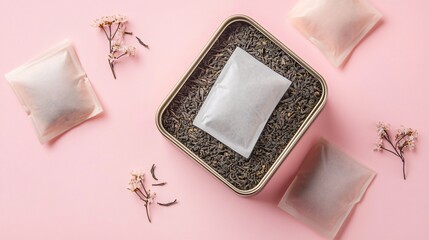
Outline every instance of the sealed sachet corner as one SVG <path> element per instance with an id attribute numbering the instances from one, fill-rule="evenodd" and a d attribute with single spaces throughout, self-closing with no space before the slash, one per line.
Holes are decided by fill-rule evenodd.
<path id="1" fill-rule="evenodd" d="M 341 151 L 324 140 L 322 140 L 311 149 L 305 157 L 294 179 L 279 203 L 279 207 L 312 228 L 321 235 L 329 239 L 334 239 L 352 210 L 355 206 L 362 198 L 376 174 L 374 171 L 366 167 L 345 154 Z"/>
<path id="2" fill-rule="evenodd" d="M 44 143 L 58 136 L 77 125 L 97 115 L 103 111 L 102 107 L 78 58 L 69 40 L 66 39 L 49 49 L 39 56 L 20 66 L 5 75 L 21 104 L 31 120 L 33 124 L 40 142 Z"/>
<path id="3" fill-rule="evenodd" d="M 226 63 L 209 93 L 193 122 L 194 125 L 203 130 L 241 155 L 247 158 L 249 157 L 268 119 L 276 106 L 289 87 L 291 82 L 260 62 L 241 48 L 237 47 L 232 54 Z"/>
<path id="4" fill-rule="evenodd" d="M 288 17 L 290 22 L 311 42 L 321 51 L 334 66 L 338 67 L 342 65 L 345 60 L 362 39 L 366 36 L 382 17 L 381 13 L 365 0 L 299 0 L 298 2 L 289 13 Z"/>

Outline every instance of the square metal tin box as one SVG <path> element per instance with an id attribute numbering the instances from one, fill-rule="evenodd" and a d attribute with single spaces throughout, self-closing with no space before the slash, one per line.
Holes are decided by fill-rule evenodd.
<path id="1" fill-rule="evenodd" d="M 163 102 L 157 112 L 156 123 L 159 130 L 163 135 L 193 159 L 201 166 L 235 192 L 242 196 L 249 196 L 257 193 L 263 188 L 314 120 L 325 104 L 327 96 L 327 87 L 324 79 L 307 64 L 289 49 L 252 19 L 242 15 L 236 15 L 227 19 L 218 29 L 187 72 Z M 193 120 L 226 62 L 236 47 L 240 47 L 257 59 L 281 75 L 293 82 L 278 104 L 270 117 L 253 150 L 251 156 L 247 159 L 241 156 L 205 132 L 192 125 Z"/>

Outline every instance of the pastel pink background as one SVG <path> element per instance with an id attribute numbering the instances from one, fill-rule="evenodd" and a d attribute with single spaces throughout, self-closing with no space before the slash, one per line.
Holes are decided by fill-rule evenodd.
<path id="1" fill-rule="evenodd" d="M 377 177 L 345 225 L 339 237 L 345 239 L 429 239 L 429 178 L 428 125 L 429 79 L 427 74 L 429 50 L 428 1 L 371 0 L 373 4 L 384 14 L 383 23 L 360 44 L 343 69 L 335 69 L 317 49 L 287 22 L 286 15 L 297 0 L 267 1 L 229 0 L 205 1 L 70 1 L 48 0 L 42 1 L 0 0 L 1 53 L 0 72 L 1 76 L 66 37 L 73 42 L 82 63 L 105 109 L 104 114 L 73 129 L 51 144 L 40 146 L 30 122 L 4 78 L 0 83 L 0 240 L 30 239 L 34 240 L 109 239 L 322 239 L 316 233 L 278 208 L 277 204 L 293 177 L 304 155 L 313 143 L 323 136 L 362 163 L 378 172 Z M 323 111 L 271 180 L 260 194 L 250 198 L 239 197 L 205 171 L 163 137 L 156 128 L 155 115 L 157 108 L 194 60 L 222 21 L 229 16 L 238 13 L 249 15 L 310 64 L 326 79 L 329 89 L 328 101 Z M 150 45 L 150 51 L 138 46 L 137 57 L 116 65 L 118 80 L 114 81 L 106 61 L 108 46 L 102 33 L 89 25 L 94 18 L 119 12 L 129 17 L 129 29 Z M 405 153 L 408 160 L 408 180 L 402 180 L 400 161 L 387 153 L 376 153 L 372 151 L 376 136 L 375 123 L 380 120 L 390 122 L 394 128 L 402 124 L 419 130 L 420 138 L 415 152 Z M 143 203 L 126 189 L 130 170 L 137 169 L 149 170 L 154 162 L 157 166 L 158 176 L 169 183 L 166 187 L 157 188 L 157 200 L 164 202 L 177 197 L 179 204 L 168 208 L 157 206 L 151 208 L 153 224 L 147 222 Z"/>

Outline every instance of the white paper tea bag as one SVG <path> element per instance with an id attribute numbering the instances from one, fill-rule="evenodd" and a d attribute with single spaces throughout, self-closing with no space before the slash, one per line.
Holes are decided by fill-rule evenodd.
<path id="1" fill-rule="evenodd" d="M 8 73 L 5 76 L 16 94 L 26 112 L 31 119 L 36 130 L 37 135 L 41 143 L 45 143 L 86 120 L 102 112 L 102 108 L 97 98 L 73 48 L 68 40 L 64 40 L 41 55 Z"/>
<path id="2" fill-rule="evenodd" d="M 328 143 L 323 141 L 312 148 L 305 158 L 300 167 L 296 176 L 279 203 L 279 207 L 298 219 L 310 226 L 321 235 L 329 239 L 334 239 L 339 230 L 349 214 L 357 203 L 361 200 L 369 185 L 375 176 L 375 172 L 362 165 Z"/>
<path id="3" fill-rule="evenodd" d="M 294 26 L 315 45 L 319 48 L 332 64 L 339 67 L 355 47 L 374 26 L 381 19 L 382 15 L 365 0 L 300 0 L 289 13 L 289 19 Z"/>
<path id="4" fill-rule="evenodd" d="M 249 157 L 266 123 L 272 112 L 290 85 L 290 81 L 263 64 L 242 49 L 237 47 L 225 65 L 194 120 L 193 124 L 211 135 L 238 153 L 247 158 Z"/>

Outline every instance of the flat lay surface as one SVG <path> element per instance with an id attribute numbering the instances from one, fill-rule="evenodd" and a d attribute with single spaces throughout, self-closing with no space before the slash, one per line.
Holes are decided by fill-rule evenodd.
<path id="1" fill-rule="evenodd" d="M 429 22 L 428 3 L 421 1 L 406 3 L 400 1 L 372 0 L 371 4 L 383 14 L 382 22 L 358 45 L 341 69 L 334 67 L 314 45 L 298 32 L 287 20 L 287 14 L 297 1 L 212 1 L 151 2 L 147 1 L 50 1 L 36 2 L 1 0 L 0 12 L 5 20 L 0 24 L 3 33 L 1 43 L 0 73 L 3 79 L 0 84 L 0 239 L 134 239 L 324 239 L 310 228 L 276 206 L 292 180 L 307 151 L 322 137 L 378 174 L 338 235 L 338 239 L 428 239 L 429 199 L 429 153 L 427 149 L 429 85 L 425 65 L 429 51 L 429 32 L 424 23 Z M 244 14 L 251 17 L 298 55 L 324 77 L 328 86 L 328 98 L 326 106 L 259 195 L 248 198 L 239 197 L 198 165 L 161 135 L 154 124 L 157 108 L 193 62 L 215 31 L 225 19 L 234 14 Z M 3 75 L 66 38 L 70 39 L 105 112 L 44 145 L 40 145 L 31 122 Z M 131 31 L 150 46 L 149 50 L 139 45 L 133 37 L 126 37 L 127 43 L 137 47 L 136 55 L 114 65 L 118 79 L 114 80 L 106 59 L 109 47 L 102 31 L 90 25 L 95 18 L 116 13 L 126 15 L 129 20 L 127 31 Z M 417 129 L 420 135 L 414 151 L 404 153 L 407 160 L 407 180 L 403 181 L 400 160 L 387 152 L 373 152 L 374 145 L 377 141 L 376 121 L 386 121 L 395 129 L 401 125 Z M 156 163 L 157 177 L 168 185 L 150 188 L 157 193 L 156 200 L 166 202 L 177 198 L 178 204 L 168 207 L 151 205 L 152 224 L 147 221 L 144 204 L 137 196 L 126 189 L 131 171 L 140 169 L 146 173 L 146 178 L 151 184 L 150 169 Z"/>

